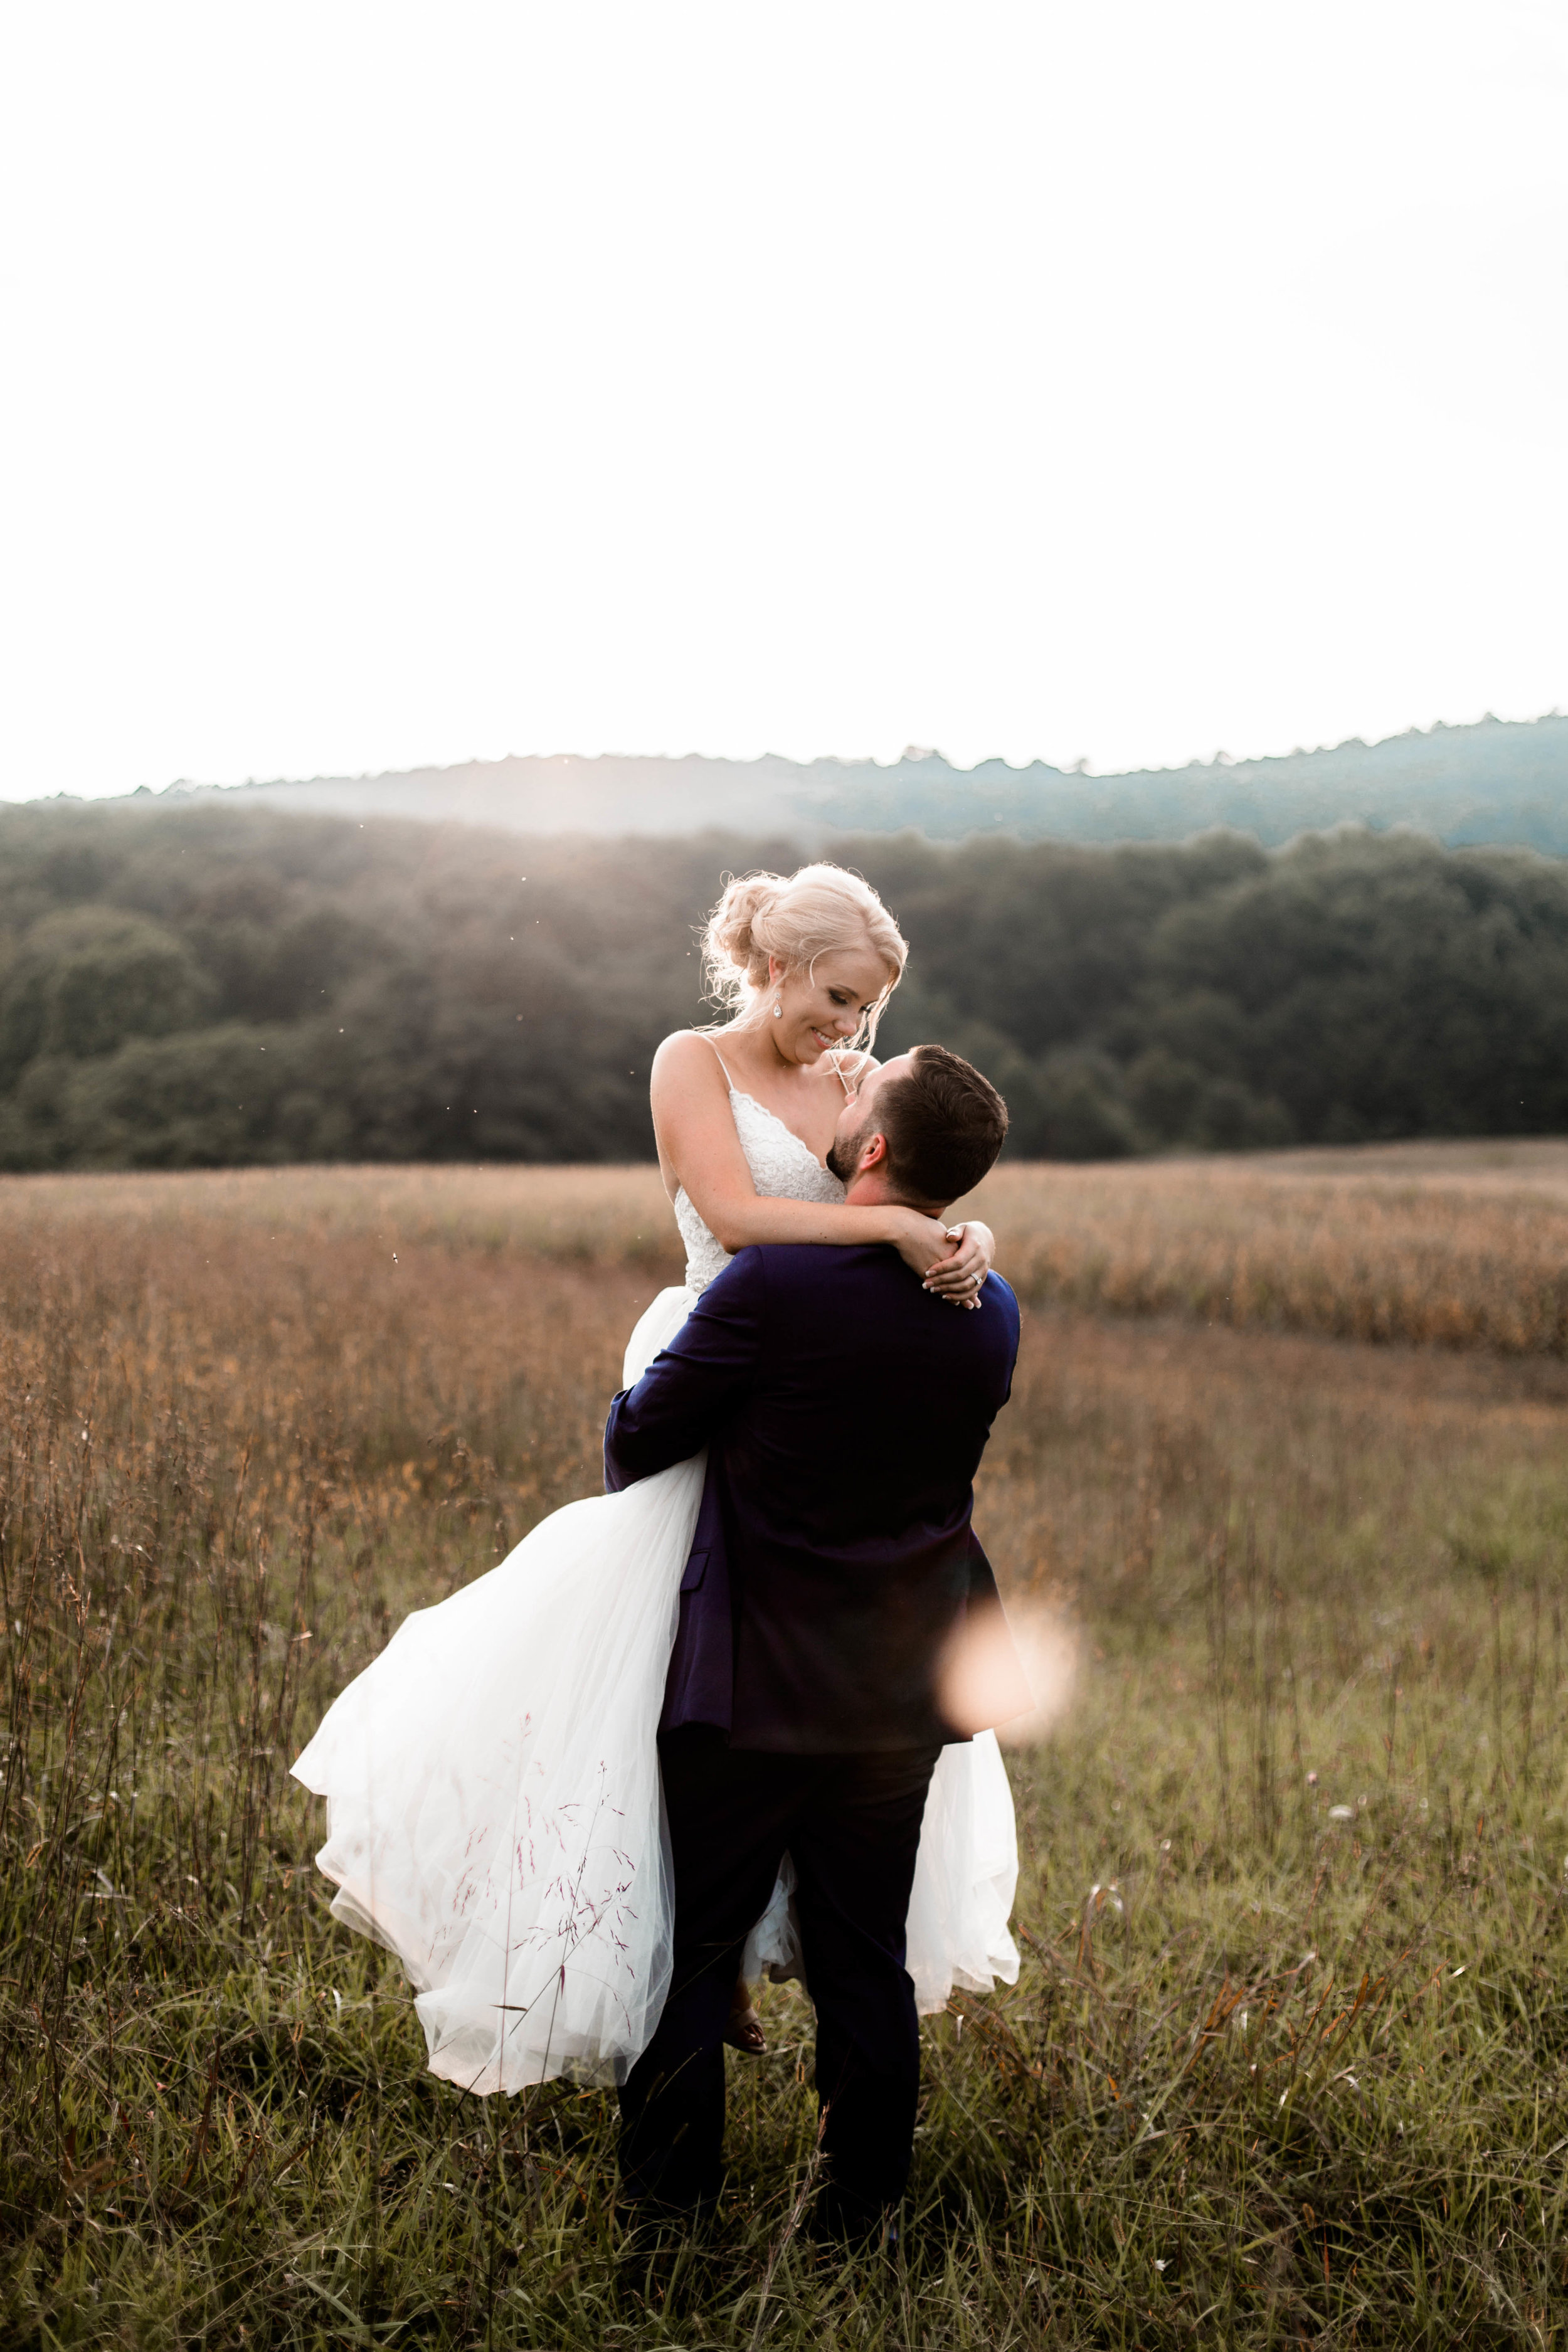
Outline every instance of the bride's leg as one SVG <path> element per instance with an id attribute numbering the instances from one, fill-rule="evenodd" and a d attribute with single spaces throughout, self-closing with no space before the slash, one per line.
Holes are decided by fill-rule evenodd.
<path id="1" fill-rule="evenodd" d="M 768 2046 L 761 2019 L 753 2002 L 752 1990 L 745 1977 L 742 1976 L 735 1982 L 723 2037 L 726 2042 L 745 2054 L 764 2055 Z"/>

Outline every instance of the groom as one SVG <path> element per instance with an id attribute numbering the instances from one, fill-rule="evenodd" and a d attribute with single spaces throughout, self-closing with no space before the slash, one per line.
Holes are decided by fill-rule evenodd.
<path id="1" fill-rule="evenodd" d="M 673 1977 L 658 2031 L 620 2092 L 622 2196 L 643 2213 L 692 2212 L 713 2201 L 721 2186 L 726 2022 L 744 1938 L 766 1905 L 783 1853 L 793 1855 L 806 1977 L 817 2016 L 816 2073 L 828 2179 L 816 2219 L 826 2233 L 873 2236 L 902 2193 L 910 2163 L 919 2084 L 919 2026 L 904 1956 L 905 1924 L 928 1786 L 941 1745 L 983 1725 L 956 1726 L 942 1706 L 942 1666 L 967 1627 L 1001 1616 L 994 1579 L 971 1528 L 972 1482 L 995 1413 L 1008 1396 L 1019 1330 L 1014 1294 L 993 1275 L 969 1313 L 931 1296 L 889 1245 L 747 1247 L 703 1293 L 685 1326 L 634 1387 L 615 1398 L 605 1437 L 606 1484 L 619 1488 L 710 1446 L 707 1491 L 688 1569 L 658 1738 L 676 1885 Z M 938 1045 L 886 1063 L 847 1104 L 829 1160 L 853 1203 L 904 1202 L 939 1217 L 990 1169 L 1007 1129 L 1005 1105 L 978 1071 Z M 992 1722 L 1030 1704 L 1011 1653 Z"/>

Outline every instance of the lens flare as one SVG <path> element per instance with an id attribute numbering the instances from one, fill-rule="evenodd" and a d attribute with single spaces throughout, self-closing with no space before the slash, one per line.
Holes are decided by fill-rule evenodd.
<path id="1" fill-rule="evenodd" d="M 938 1685 L 942 1713 L 955 1728 L 969 1733 L 994 1727 L 1005 1747 L 1035 1746 L 1047 1736 L 1069 1706 L 1078 1669 L 1078 1636 L 1060 1615 L 1042 1604 L 1026 1601 L 1008 1604 L 1005 1615 L 994 1605 L 972 1611 L 944 1655 Z"/>

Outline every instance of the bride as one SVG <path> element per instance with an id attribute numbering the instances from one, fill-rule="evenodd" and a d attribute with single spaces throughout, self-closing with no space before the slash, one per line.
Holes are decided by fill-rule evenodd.
<path id="1" fill-rule="evenodd" d="M 415 1987 L 433 2072 L 476 2092 L 512 2091 L 563 2073 L 624 2080 L 655 2029 L 669 1979 L 672 1893 L 655 1742 L 706 1466 L 702 1454 L 632 1486 L 568 1506 L 536 1527 L 503 1562 L 435 1608 L 412 1612 L 377 1659 L 339 1696 L 292 1771 L 328 1803 L 328 1836 L 317 1864 L 337 1887 L 332 1914 L 395 1950 Z M 869 1067 L 877 1024 L 908 960 L 905 941 L 870 886 L 838 866 L 731 880 L 708 922 L 703 950 L 710 987 L 731 1013 L 726 1025 L 667 1038 L 653 1065 L 652 1104 L 661 1171 L 687 1250 L 686 1283 L 659 1294 L 631 1335 L 624 1377 L 632 1385 L 736 1249 L 756 1243 L 891 1244 L 930 1289 L 960 1307 L 975 1305 L 992 1260 L 992 1234 L 979 1223 L 952 1230 L 905 1206 L 850 1207 L 828 1161 L 840 1111 Z M 907 1964 L 921 2011 L 940 2011 L 955 1983 L 980 1990 L 1018 1975 L 1007 1924 L 1018 1870 L 1011 1795 L 994 1733 L 944 1748 L 931 1785 L 908 1920 Z M 729 2037 L 743 2050 L 764 2047 L 745 1979 L 799 1974 L 787 1862 L 747 1948 Z"/>

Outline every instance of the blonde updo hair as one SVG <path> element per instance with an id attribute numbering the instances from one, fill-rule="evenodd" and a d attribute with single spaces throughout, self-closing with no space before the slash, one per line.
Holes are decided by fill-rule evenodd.
<path id="1" fill-rule="evenodd" d="M 730 879 L 709 918 L 702 937 L 702 959 L 708 995 L 721 1004 L 735 1023 L 744 1025 L 763 1017 L 769 981 L 769 956 L 779 957 L 790 973 L 810 969 L 816 958 L 828 952 L 868 949 L 881 960 L 889 977 L 851 1044 L 858 1048 L 872 1045 L 880 1015 L 903 972 L 909 951 L 905 940 L 874 889 L 861 877 L 828 862 L 806 865 L 787 878 L 764 871 Z"/>

